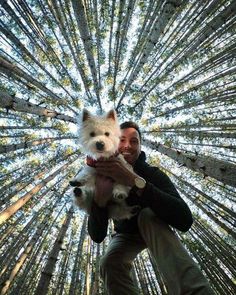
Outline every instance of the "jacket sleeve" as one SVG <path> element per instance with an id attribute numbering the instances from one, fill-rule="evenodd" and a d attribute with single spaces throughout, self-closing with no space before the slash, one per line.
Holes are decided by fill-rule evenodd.
<path id="1" fill-rule="evenodd" d="M 91 207 L 91 211 L 88 220 L 88 232 L 92 240 L 97 243 L 101 243 L 105 238 L 107 234 L 108 222 L 108 212 L 107 208 L 102 208 L 98 206 L 95 202 L 93 202 Z"/>
<path id="2" fill-rule="evenodd" d="M 192 214 L 188 206 L 180 196 L 173 184 L 167 175 L 157 168 L 153 168 L 153 182 L 147 182 L 146 186 L 141 196 L 140 196 L 143 207 L 150 207 L 156 215 L 159 218 L 168 224 L 181 231 L 185 232 L 189 230 L 193 222 Z"/>

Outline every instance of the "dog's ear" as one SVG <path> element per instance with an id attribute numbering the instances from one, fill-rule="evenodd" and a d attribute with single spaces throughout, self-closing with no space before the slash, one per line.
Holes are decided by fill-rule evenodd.
<path id="1" fill-rule="evenodd" d="M 82 120 L 83 122 L 89 119 L 91 116 L 90 112 L 86 109 L 84 109 L 83 112 L 82 116 Z"/>
<path id="2" fill-rule="evenodd" d="M 109 111 L 106 116 L 108 119 L 112 119 L 112 120 L 116 121 L 117 119 L 116 111 L 113 109 Z"/>

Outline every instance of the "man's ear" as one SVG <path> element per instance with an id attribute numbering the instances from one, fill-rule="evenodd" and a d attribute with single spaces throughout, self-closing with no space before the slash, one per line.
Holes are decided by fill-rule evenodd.
<path id="1" fill-rule="evenodd" d="M 117 120 L 117 118 L 116 111 L 113 109 L 109 111 L 106 116 L 108 118 L 106 119 L 111 119 L 115 121 Z"/>
<path id="2" fill-rule="evenodd" d="M 86 109 L 83 110 L 82 118 L 82 122 L 83 122 L 89 119 L 91 116 L 90 112 Z"/>

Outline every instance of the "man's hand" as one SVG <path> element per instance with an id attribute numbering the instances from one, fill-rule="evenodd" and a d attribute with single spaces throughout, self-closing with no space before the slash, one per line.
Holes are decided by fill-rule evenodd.
<path id="1" fill-rule="evenodd" d="M 96 164 L 96 170 L 98 174 L 112 178 L 114 181 L 120 184 L 132 187 L 135 183 L 134 184 L 134 180 L 138 175 L 128 169 L 122 161 L 116 157 L 114 157 L 104 160 L 98 160 Z"/>
<path id="2" fill-rule="evenodd" d="M 104 207 L 106 206 L 108 201 L 111 199 L 112 195 L 113 187 L 113 183 L 112 179 L 102 175 L 98 174 L 96 176 L 96 184 L 94 200 L 97 204 L 100 207 Z"/>

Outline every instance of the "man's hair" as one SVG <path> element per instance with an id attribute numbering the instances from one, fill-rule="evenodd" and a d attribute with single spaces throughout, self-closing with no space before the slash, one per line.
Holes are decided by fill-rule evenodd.
<path id="1" fill-rule="evenodd" d="M 141 142 L 141 133 L 139 127 L 135 122 L 131 121 L 127 121 L 125 122 L 120 125 L 120 129 L 134 128 L 138 133 L 139 134 L 140 140 Z"/>

